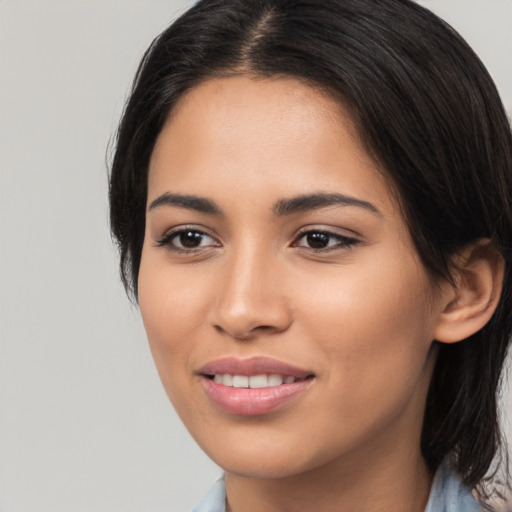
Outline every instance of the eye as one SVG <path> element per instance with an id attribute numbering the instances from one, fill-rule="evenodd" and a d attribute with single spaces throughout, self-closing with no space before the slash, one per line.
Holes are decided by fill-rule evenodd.
<path id="1" fill-rule="evenodd" d="M 309 230 L 301 233 L 294 244 L 294 246 L 311 249 L 318 251 L 328 249 L 337 249 L 348 248 L 360 242 L 357 239 L 338 234 L 323 230 Z"/>
<path id="2" fill-rule="evenodd" d="M 180 228 L 167 233 L 163 238 L 158 241 L 158 246 L 165 246 L 171 250 L 179 252 L 185 252 L 214 246 L 217 247 L 220 245 L 215 239 L 203 231 L 193 228 Z"/>

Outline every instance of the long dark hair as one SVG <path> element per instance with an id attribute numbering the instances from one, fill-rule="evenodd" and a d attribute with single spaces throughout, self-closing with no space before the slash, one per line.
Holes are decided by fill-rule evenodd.
<path id="1" fill-rule="evenodd" d="M 450 259 L 461 248 L 481 238 L 489 238 L 505 259 L 506 269 L 501 300 L 491 321 L 480 331 L 458 344 L 439 344 L 439 353 L 427 401 L 422 438 L 422 453 L 433 472 L 448 455 L 465 484 L 479 488 L 481 500 L 486 494 L 482 483 L 500 446 L 497 405 L 500 377 L 512 330 L 512 142 L 509 124 L 498 94 L 486 69 L 464 40 L 447 23 L 409 0 L 201 0 L 152 42 L 141 63 L 119 128 L 110 179 L 111 227 L 120 249 L 122 279 L 128 291 L 137 299 L 137 280 L 144 235 L 148 166 L 154 144 L 170 111 L 185 92 L 207 78 L 230 75 L 289 76 L 326 91 L 350 110 L 367 150 L 394 183 L 411 236 L 425 266 L 435 279 L 450 279 Z"/>

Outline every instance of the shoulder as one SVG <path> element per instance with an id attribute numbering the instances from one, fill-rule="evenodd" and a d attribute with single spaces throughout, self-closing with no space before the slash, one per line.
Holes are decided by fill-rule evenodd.
<path id="1" fill-rule="evenodd" d="M 477 512 L 481 509 L 473 497 L 470 489 L 462 485 L 459 477 L 452 470 L 448 462 L 445 462 L 436 473 L 428 503 L 425 512 Z"/>
<path id="2" fill-rule="evenodd" d="M 215 483 L 199 503 L 193 508 L 191 512 L 225 512 L 225 505 L 226 495 L 224 479 L 222 476 Z"/>

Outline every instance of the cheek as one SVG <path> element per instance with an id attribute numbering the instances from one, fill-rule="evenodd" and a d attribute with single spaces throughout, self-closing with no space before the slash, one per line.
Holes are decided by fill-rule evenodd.
<path id="1" fill-rule="evenodd" d="M 338 405 L 343 410 L 358 410 L 363 403 L 366 411 L 375 411 L 382 407 L 405 402 L 424 377 L 424 368 L 432 342 L 435 320 L 429 299 L 430 287 L 428 280 L 416 263 L 412 261 L 395 267 L 388 266 L 384 273 L 381 265 L 367 265 L 359 272 L 354 270 L 341 273 L 338 279 L 309 281 L 305 288 L 307 295 L 299 291 L 294 295 L 314 298 L 301 304 L 303 322 L 302 328 L 322 359 L 323 366 L 327 368 L 326 379 L 333 387 L 340 389 Z"/>
<path id="2" fill-rule="evenodd" d="M 190 375 L 191 357 L 194 346 L 193 340 L 198 338 L 197 331 L 201 328 L 207 309 L 207 294 L 204 288 L 197 286 L 197 282 L 190 282 L 190 277 L 179 271 L 171 273 L 164 259 L 143 254 L 139 275 L 139 305 L 150 348 L 162 382 L 170 398 L 174 402 L 180 387 Z"/>
<path id="3" fill-rule="evenodd" d="M 432 311 L 430 305 L 431 286 L 424 272 L 414 259 L 408 258 L 395 256 L 399 264 L 386 265 L 382 258 L 375 261 L 364 261 L 359 264 L 316 273 L 311 279 L 296 281 L 299 285 L 293 294 L 303 311 L 303 317 L 307 319 L 326 335 L 337 334 L 348 343 L 362 349 L 368 344 L 374 345 L 372 349 L 385 346 L 396 341 L 412 338 L 411 342 L 422 334 L 430 337 Z"/>
<path id="4" fill-rule="evenodd" d="M 200 277 L 197 272 L 192 272 L 188 269 L 174 268 L 170 266 L 164 254 L 154 254 L 148 251 L 143 253 L 139 274 L 138 286 L 139 292 L 139 305 L 150 343 L 164 343 L 169 345 L 169 350 L 179 352 L 186 348 L 187 335 L 192 329 L 197 327 L 204 316 L 208 304 L 206 287 L 200 285 L 206 281 Z"/>

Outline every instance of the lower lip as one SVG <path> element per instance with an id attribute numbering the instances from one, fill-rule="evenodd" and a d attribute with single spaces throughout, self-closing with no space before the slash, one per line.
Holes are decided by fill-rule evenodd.
<path id="1" fill-rule="evenodd" d="M 313 379 L 307 379 L 288 384 L 284 384 L 277 386 L 262 388 L 237 388 L 220 384 L 207 377 L 203 377 L 202 382 L 208 396 L 219 408 L 228 413 L 236 415 L 249 416 L 256 416 L 270 413 L 282 407 L 307 390 L 312 383 Z"/>

